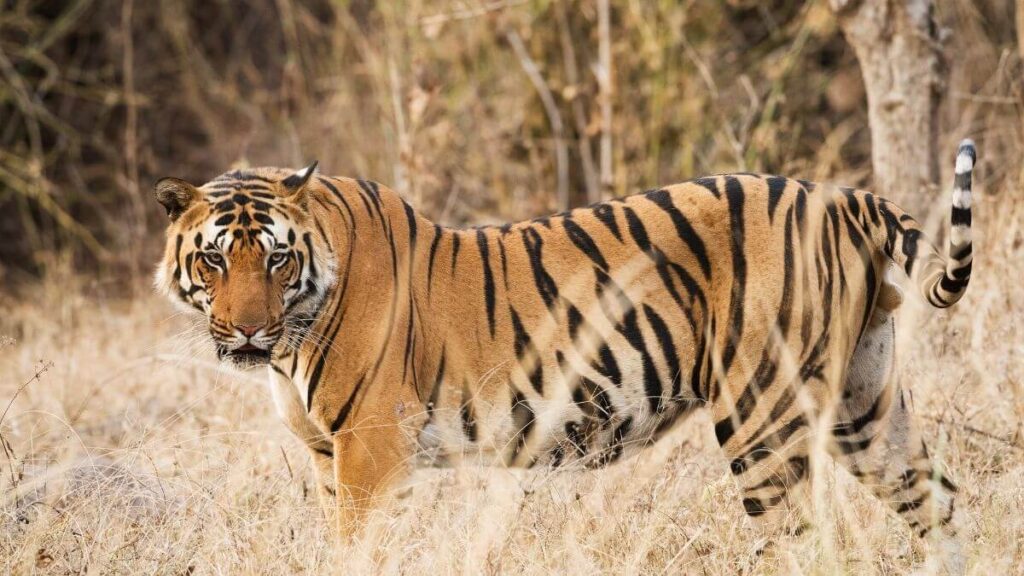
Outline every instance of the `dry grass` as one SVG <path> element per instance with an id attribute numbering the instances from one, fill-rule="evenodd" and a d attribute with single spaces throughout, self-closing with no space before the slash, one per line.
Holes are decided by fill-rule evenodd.
<path id="1" fill-rule="evenodd" d="M 457 222 L 531 217 L 564 204 L 565 161 L 572 204 L 709 172 L 750 169 L 864 185 L 869 180 L 868 139 L 858 70 L 823 2 L 776 2 L 771 10 L 729 7 L 754 2 L 612 2 L 611 46 L 603 46 L 601 2 L 481 2 L 501 9 L 467 12 L 462 3 L 435 0 L 400 3 L 342 2 L 284 0 L 240 11 L 230 3 L 134 3 L 104 0 L 74 16 L 68 35 L 42 52 L 44 67 L 29 66 L 53 22 L 26 7 L 0 17 L 0 46 L 30 84 L 36 101 L 0 96 L 0 118 L 20 112 L 0 147 L 0 462 L 0 571 L 14 573 L 541 573 L 731 574 L 751 565 L 756 541 L 703 414 L 642 457 L 601 472 L 558 476 L 472 469 L 420 473 L 412 495 L 374 521 L 359 544 L 335 551 L 315 497 L 305 451 L 278 422 L 261 378 L 220 371 L 189 325 L 139 282 L 96 283 L 67 272 L 60 258 L 93 250 L 82 234 L 101 237 L 114 254 L 96 258 L 105 272 L 141 269 L 158 245 L 163 218 L 155 202 L 136 204 L 149 178 L 171 174 L 200 181 L 235 163 L 301 165 L 315 156 L 332 173 L 371 177 L 392 185 L 430 215 Z M 908 304 L 900 314 L 899 368 L 928 437 L 962 487 L 960 503 L 971 516 L 970 568 L 976 574 L 1024 573 L 1024 345 L 1017 329 L 1024 319 L 1024 255 L 1020 62 L 1006 2 L 940 1 L 941 20 L 952 28 L 948 112 L 943 119 L 945 151 L 964 135 L 978 138 L 982 156 L 974 279 L 964 301 L 947 314 Z M 816 526 L 803 540 L 785 543 L 779 565 L 756 564 L 755 573 L 905 573 L 921 555 L 903 524 L 830 465 L 817 500 Z M 46 281 L 5 292 L 20 270 L 49 271 Z M 532 59 L 558 108 L 547 107 L 526 70 Z M 52 113 L 61 119 L 33 138 L 34 121 Z M 614 66 L 613 86 L 604 86 L 600 63 L 610 57 Z M 127 30 L 134 30 L 134 66 L 123 59 Z M 133 300 L 105 299 L 125 286 L 140 286 Z M 119 21 L 122 35 L 106 34 Z M 551 124 L 561 115 L 562 136 Z"/>
<path id="2" fill-rule="evenodd" d="M 105 300 L 79 278 L 55 276 L 18 301 L 1 296 L 0 403 L 4 458 L 0 460 L 0 570 L 13 573 L 281 573 L 338 571 L 346 573 L 734 573 L 751 563 L 757 538 L 747 526 L 735 489 L 703 414 L 647 454 L 604 471 L 561 475 L 472 469 L 421 472 L 411 495 L 390 512 L 376 517 L 359 544 L 335 551 L 314 495 L 305 451 L 278 422 L 260 376 L 222 372 L 195 338 L 188 322 L 143 289 L 133 301 Z M 962 485 L 960 504 L 970 516 L 969 564 L 973 574 L 1023 573 L 1024 447 L 1020 423 L 1024 410 L 1024 347 L 1017 328 L 1024 316 L 1024 290 L 1018 277 L 1023 255 L 1020 207 L 994 210 L 982 194 L 978 214 L 976 275 L 966 298 L 951 313 L 933 313 L 914 301 L 902 308 L 899 371 L 912 390 L 914 407 L 931 443 Z M 849 477 L 828 465 L 816 511 L 816 528 L 801 540 L 785 543 L 779 566 L 757 564 L 755 571 L 786 573 L 904 573 L 922 553 L 900 521 L 864 493 Z"/>

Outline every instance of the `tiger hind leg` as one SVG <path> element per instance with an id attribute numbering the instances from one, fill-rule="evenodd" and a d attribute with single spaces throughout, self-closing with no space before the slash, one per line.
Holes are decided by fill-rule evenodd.
<path id="1" fill-rule="evenodd" d="M 891 506 L 928 545 L 928 567 L 931 573 L 962 574 L 965 567 L 958 534 L 961 521 L 954 502 L 956 487 L 933 463 L 913 421 L 899 386 L 891 376 L 893 359 L 894 321 L 891 314 L 880 321 L 873 321 L 860 340 L 851 361 L 831 445 L 833 456 L 881 500 Z"/>

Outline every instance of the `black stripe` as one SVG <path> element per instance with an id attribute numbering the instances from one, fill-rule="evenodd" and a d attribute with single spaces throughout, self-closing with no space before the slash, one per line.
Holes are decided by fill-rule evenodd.
<path id="1" fill-rule="evenodd" d="M 307 249 L 310 274 L 313 278 L 318 278 L 318 271 L 314 261 L 314 252 L 311 239 L 311 234 L 307 232 L 303 234 L 303 239 Z"/>
<path id="2" fill-rule="evenodd" d="M 763 502 L 760 499 L 748 497 L 743 498 L 742 503 L 746 514 L 752 517 L 757 517 L 766 513 L 768 507 L 773 506 L 782 500 L 782 495 L 778 495 L 768 499 L 767 503 Z"/>
<path id="3" fill-rule="evenodd" d="M 314 224 L 324 244 L 327 248 L 329 252 L 333 254 L 334 251 L 331 245 L 331 241 L 324 228 L 319 218 L 315 216 L 313 218 Z"/>
<path id="4" fill-rule="evenodd" d="M 704 295 L 691 276 L 679 265 L 669 261 L 663 252 L 651 243 L 643 223 L 634 210 L 626 206 L 624 212 L 630 233 L 637 245 L 653 262 L 663 284 L 693 328 L 694 320 L 690 306 L 685 302 L 676 287 L 669 270 L 674 271 L 689 293 L 703 303 Z"/>
<path id="5" fill-rule="evenodd" d="M 869 409 L 862 415 L 850 421 L 837 423 L 833 428 L 833 435 L 840 437 L 853 435 L 858 433 L 869 424 L 877 420 L 884 394 L 879 394 Z"/>
<path id="6" fill-rule="evenodd" d="M 809 462 L 808 456 L 791 456 L 784 464 L 782 474 L 771 473 L 761 482 L 753 486 L 743 488 L 748 492 L 771 487 L 787 489 L 794 486 L 806 476 Z"/>
<path id="7" fill-rule="evenodd" d="M 875 204 L 874 194 L 869 193 L 864 194 L 864 199 L 867 213 L 868 213 L 874 226 L 880 226 L 880 220 L 878 210 Z"/>
<path id="8" fill-rule="evenodd" d="M 450 273 L 454 274 L 456 266 L 457 258 L 460 249 L 461 241 L 461 236 L 459 231 L 453 231 L 453 242 L 451 260 L 450 269 Z"/>
<path id="9" fill-rule="evenodd" d="M 958 268 L 954 269 L 951 275 L 954 279 L 961 280 L 966 284 L 966 282 L 971 276 L 973 262 L 970 262 L 965 265 Z"/>
<path id="10" fill-rule="evenodd" d="M 636 309 L 630 309 L 624 316 L 623 320 L 616 328 L 633 348 L 641 354 L 643 367 L 643 378 L 645 394 L 653 413 L 659 413 L 663 410 L 662 387 L 653 359 L 647 348 L 637 320 L 637 313 Z"/>
<path id="11" fill-rule="evenodd" d="M 503 235 L 497 238 L 499 249 L 499 253 L 501 264 L 503 283 L 507 293 L 509 287 L 508 282 L 508 277 L 507 258 Z"/>
<path id="12" fill-rule="evenodd" d="M 954 206 L 951 210 L 951 226 L 963 225 L 964 226 L 970 227 L 972 222 L 972 211 L 968 208 L 960 208 Z"/>
<path id="13" fill-rule="evenodd" d="M 429 416 L 436 409 L 442 383 L 445 375 L 446 361 L 446 357 L 445 350 L 442 350 L 436 375 L 435 375 L 433 387 L 429 396 L 428 402 L 426 406 L 428 414 Z"/>
<path id="14" fill-rule="evenodd" d="M 860 205 L 854 193 L 854 189 L 849 187 L 842 187 L 838 189 L 845 195 L 848 210 L 855 220 L 860 220 Z"/>
<path id="15" fill-rule="evenodd" d="M 878 285 L 873 259 L 873 251 L 868 245 L 865 238 L 857 228 L 853 219 L 844 211 L 843 216 L 847 230 L 846 234 L 850 241 L 857 250 L 865 274 L 864 284 L 867 294 L 865 298 L 864 307 L 857 333 L 862 334 L 867 325 L 874 307 L 874 303 L 877 295 Z"/>
<path id="16" fill-rule="evenodd" d="M 912 275 L 912 271 L 915 263 L 918 249 L 918 242 L 921 236 L 921 231 L 916 229 L 908 229 L 903 232 L 902 250 L 906 257 L 905 272 L 908 276 Z"/>
<path id="17" fill-rule="evenodd" d="M 374 207 L 383 224 L 385 218 L 383 212 L 383 207 L 379 192 L 379 186 L 376 182 L 365 180 L 357 180 L 358 183 L 362 190 L 366 191 L 373 203 Z"/>
<path id="18" fill-rule="evenodd" d="M 530 337 L 523 325 L 515 308 L 509 308 L 514 334 L 514 349 L 517 360 L 522 364 L 525 356 L 530 355 L 525 359 L 532 362 L 533 366 L 521 366 L 528 371 L 528 378 L 535 391 L 539 394 L 543 394 L 543 368 L 539 354 Z"/>
<path id="19" fill-rule="evenodd" d="M 655 310 L 646 304 L 643 305 L 645 314 L 657 338 L 664 358 L 669 371 L 669 375 L 672 385 L 672 393 L 671 397 L 674 398 L 679 395 L 681 384 L 681 373 L 678 354 L 671 334 L 664 320 L 659 316 Z"/>
<path id="20" fill-rule="evenodd" d="M 351 228 L 349 232 L 350 235 L 354 234 L 355 220 L 354 212 L 352 211 L 351 207 L 339 189 L 326 179 L 318 177 L 318 181 L 332 192 L 335 197 L 342 203 L 349 217 L 349 224 Z"/>
<path id="21" fill-rule="evenodd" d="M 730 464 L 730 468 L 733 475 L 740 475 L 749 469 L 751 465 L 756 464 L 770 455 L 777 452 L 796 431 L 806 426 L 807 422 L 802 414 L 782 426 L 764 442 L 758 444 L 749 450 L 746 455 L 733 459 Z"/>
<path id="22" fill-rule="evenodd" d="M 488 325 L 491 338 L 495 338 L 495 312 L 496 298 L 494 281 L 490 263 L 488 240 L 483 230 L 478 229 L 476 232 L 477 244 L 480 251 L 484 278 L 484 294 L 487 312 Z"/>
<path id="23" fill-rule="evenodd" d="M 348 418 L 355 403 L 358 394 L 365 380 L 365 373 L 356 383 L 351 394 L 336 416 L 330 427 L 331 433 L 336 433 L 344 424 Z"/>
<path id="24" fill-rule="evenodd" d="M 416 228 L 416 215 L 409 203 L 402 199 L 402 206 L 405 210 L 405 218 L 406 222 L 409 226 L 409 249 L 415 251 L 416 249 L 416 237 L 418 232 Z"/>
<path id="25" fill-rule="evenodd" d="M 582 412 L 591 418 L 599 419 L 602 428 L 607 427 L 615 413 L 615 410 L 608 392 L 598 384 L 587 378 L 581 376 L 579 386 L 574 390 L 573 399 Z"/>
<path id="26" fill-rule="evenodd" d="M 307 411 L 311 410 L 314 394 L 318 386 L 327 358 L 328 353 L 333 347 L 334 340 L 343 322 L 345 314 L 341 306 L 347 292 L 348 283 L 351 276 L 352 250 L 349 250 L 346 259 L 345 270 L 342 276 L 343 280 L 340 292 L 334 302 L 334 307 L 329 313 L 330 320 L 328 327 L 329 333 L 326 339 L 325 346 L 318 346 L 319 356 L 312 372 L 309 371 L 309 366 L 307 363 L 306 372 L 311 374 L 309 380 L 307 388 Z M 350 237 L 354 232 L 354 227 L 350 232 Z"/>
<path id="27" fill-rule="evenodd" d="M 788 179 L 776 176 L 771 176 L 766 181 L 769 193 L 768 208 L 769 221 L 773 221 L 776 209 L 782 197 L 785 188 L 789 181 Z"/>
<path id="28" fill-rule="evenodd" d="M 945 276 L 941 279 L 940 284 L 941 288 L 947 292 L 953 293 L 957 293 L 964 289 L 970 278 L 965 278 L 959 279 L 948 276 Z"/>
<path id="29" fill-rule="evenodd" d="M 606 341 L 599 346 L 598 354 L 600 362 L 593 362 L 592 367 L 599 372 L 616 386 L 621 388 L 622 384 L 622 374 L 615 357 Z"/>
<path id="30" fill-rule="evenodd" d="M 914 500 L 901 502 L 896 508 L 896 512 L 900 514 L 911 512 L 922 506 L 928 497 L 927 493 Z"/>
<path id="31" fill-rule="evenodd" d="M 968 242 L 955 250 L 951 250 L 949 257 L 955 260 L 960 261 L 964 259 L 969 255 L 972 255 L 973 251 L 972 243 Z M 968 263 L 968 267 L 971 265 Z"/>
<path id="32" fill-rule="evenodd" d="M 601 204 L 593 208 L 594 215 L 609 229 L 616 239 L 622 242 L 623 239 L 619 227 L 615 218 L 614 208 L 612 204 Z"/>
<path id="33" fill-rule="evenodd" d="M 439 224 L 434 224 L 434 235 L 429 252 L 428 275 L 428 294 L 432 285 L 432 279 L 436 254 L 439 243 L 444 229 Z"/>
<path id="34" fill-rule="evenodd" d="M 363 203 L 367 213 L 371 220 L 375 219 L 375 214 L 366 193 L 361 189 L 359 193 L 359 196 Z"/>
<path id="35" fill-rule="evenodd" d="M 687 181 L 690 183 L 700 185 L 709 191 L 717 198 L 719 198 L 721 194 L 717 184 L 717 177 L 702 177 Z"/>
<path id="36" fill-rule="evenodd" d="M 567 320 L 569 331 L 570 339 L 575 343 L 580 327 L 584 322 L 583 317 L 576 306 L 572 304 L 568 304 L 566 311 L 567 315 Z"/>
<path id="37" fill-rule="evenodd" d="M 707 356 L 706 337 L 701 334 L 695 334 L 696 344 L 696 348 L 694 357 L 694 364 L 691 370 L 690 387 L 695 398 L 702 401 L 707 399 L 701 385 L 702 380 L 701 375 Z"/>
<path id="38" fill-rule="evenodd" d="M 608 271 L 608 265 L 603 255 L 591 236 L 580 225 L 570 218 L 563 219 L 563 226 L 573 244 L 601 269 L 606 272 Z"/>
<path id="39" fill-rule="evenodd" d="M 973 171 L 969 171 L 961 174 L 955 174 L 954 179 L 954 188 L 970 192 L 972 188 L 972 175 Z"/>
<path id="40" fill-rule="evenodd" d="M 175 241 L 175 246 L 174 257 L 175 267 L 172 273 L 172 276 L 180 288 L 181 272 L 180 254 L 183 242 L 183 234 L 178 234 Z"/>
<path id="41" fill-rule="evenodd" d="M 870 435 L 869 437 L 859 440 L 849 440 L 837 441 L 836 445 L 843 454 L 847 455 L 865 450 L 870 447 L 875 437 Z"/>
<path id="42" fill-rule="evenodd" d="M 553 309 L 558 300 L 559 292 L 557 284 L 544 267 L 542 254 L 543 240 L 540 234 L 536 229 L 531 227 L 524 230 L 523 235 L 523 242 L 529 258 L 536 288 L 549 311 Z"/>
<path id="43" fill-rule="evenodd" d="M 415 344 L 413 339 L 414 323 L 414 314 L 410 305 L 410 310 L 408 314 L 407 329 L 404 346 L 402 382 L 405 383 L 410 365 L 412 365 L 414 385 L 414 388 L 418 390 L 415 382 L 416 378 L 415 365 L 412 361 Z"/>
<path id="44" fill-rule="evenodd" d="M 728 372 L 735 357 L 737 344 L 742 337 L 743 329 L 747 265 L 745 255 L 745 221 L 743 211 L 745 197 L 743 187 L 735 177 L 725 177 L 725 192 L 730 212 L 732 268 L 732 284 L 729 308 L 729 323 L 727 336 L 722 358 L 723 372 Z"/>
<path id="45" fill-rule="evenodd" d="M 235 171 L 223 174 L 213 181 L 223 181 L 232 179 L 245 182 L 254 181 L 258 181 L 273 184 L 277 183 L 277 181 L 261 176 L 254 174 L 241 172 L 240 170 L 235 170 Z"/>
<path id="46" fill-rule="evenodd" d="M 678 236 L 686 245 L 697 260 L 706 279 L 711 279 L 711 267 L 706 247 L 703 240 L 680 210 L 675 206 L 669 193 L 665 190 L 657 190 L 646 195 L 647 198 L 656 204 L 670 216 Z"/>

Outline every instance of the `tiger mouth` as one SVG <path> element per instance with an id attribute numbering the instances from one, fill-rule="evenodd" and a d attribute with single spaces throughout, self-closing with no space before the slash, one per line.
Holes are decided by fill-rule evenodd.
<path id="1" fill-rule="evenodd" d="M 251 344 L 246 344 L 238 348 L 230 350 L 222 346 L 217 347 L 218 357 L 222 360 L 229 361 L 239 368 L 247 368 L 266 365 L 270 362 L 271 356 L 271 350 L 259 348 Z"/>

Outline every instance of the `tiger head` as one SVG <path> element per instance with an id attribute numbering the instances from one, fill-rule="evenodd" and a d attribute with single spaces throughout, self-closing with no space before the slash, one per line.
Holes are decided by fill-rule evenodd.
<path id="1" fill-rule="evenodd" d="M 292 335 L 310 324 L 334 281 L 334 264 L 324 231 L 314 227 L 309 212 L 309 189 L 317 162 L 297 172 L 268 168 L 229 172 L 198 188 L 177 178 L 163 178 L 154 185 L 155 197 L 165 208 L 170 219 L 164 256 L 157 268 L 155 280 L 157 289 L 188 310 L 197 310 L 206 316 L 218 357 L 242 368 L 267 364 L 277 348 L 293 344 Z"/>

